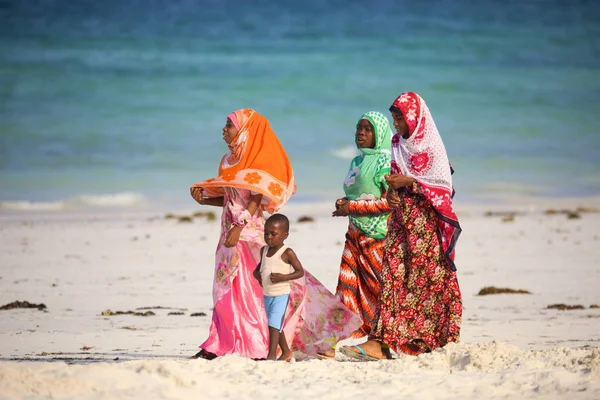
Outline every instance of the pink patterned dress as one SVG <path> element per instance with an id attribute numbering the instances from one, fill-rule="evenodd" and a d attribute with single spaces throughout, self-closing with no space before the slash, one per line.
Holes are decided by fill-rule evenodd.
<path id="1" fill-rule="evenodd" d="M 260 260 L 260 249 L 264 246 L 263 235 L 264 218 L 260 209 L 248 219 L 236 246 L 228 248 L 223 245 L 227 234 L 232 225 L 245 211 L 252 194 L 249 190 L 226 187 L 224 197 L 224 205 L 221 222 L 221 234 L 216 253 L 216 263 L 213 290 L 214 309 L 208 338 L 199 348 L 217 355 L 235 354 L 254 359 L 266 358 L 268 351 L 268 331 L 267 320 L 264 308 L 262 289 L 252 274 Z M 311 357 L 330 348 L 338 341 L 347 337 L 361 325 L 361 319 L 347 308 L 316 279 L 305 270 L 305 277 L 291 282 L 291 293 L 284 326 L 284 330 L 294 356 L 298 360 Z"/>

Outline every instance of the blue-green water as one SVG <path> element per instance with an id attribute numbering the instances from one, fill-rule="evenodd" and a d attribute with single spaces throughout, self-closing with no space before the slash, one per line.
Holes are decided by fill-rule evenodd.
<path id="1" fill-rule="evenodd" d="M 492 200 L 510 195 L 579 196 L 600 194 L 600 4 L 594 1 L 418 1 L 333 1 L 273 2 L 165 0 L 39 1 L 0 0 L 0 208 L 17 208 L 24 204 L 66 201 L 90 205 L 111 203 L 129 205 L 140 199 L 167 207 L 190 204 L 188 185 L 214 175 L 226 148 L 220 131 L 228 112 L 248 106 L 267 116 L 291 157 L 298 183 L 297 201 L 327 200 L 339 195 L 352 153 L 355 120 L 366 110 L 385 111 L 401 91 L 414 90 L 427 100 L 454 166 L 458 201 Z"/>

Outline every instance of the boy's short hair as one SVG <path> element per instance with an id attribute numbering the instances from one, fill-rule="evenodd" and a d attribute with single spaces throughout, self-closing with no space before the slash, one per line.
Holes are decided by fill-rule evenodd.
<path id="1" fill-rule="evenodd" d="M 287 232 L 289 232 L 289 220 L 286 216 L 282 214 L 277 213 L 272 215 L 266 220 L 265 224 L 268 223 L 278 223 L 282 225 L 283 229 Z"/>

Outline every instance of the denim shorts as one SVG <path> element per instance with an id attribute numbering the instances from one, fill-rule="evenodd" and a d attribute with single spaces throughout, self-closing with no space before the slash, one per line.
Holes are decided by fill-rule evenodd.
<path id="1" fill-rule="evenodd" d="M 268 321 L 268 326 L 277 329 L 281 332 L 283 329 L 283 324 L 285 317 L 286 309 L 288 304 L 289 298 L 289 294 L 284 294 L 277 296 L 264 296 L 264 304 L 267 317 Z"/>

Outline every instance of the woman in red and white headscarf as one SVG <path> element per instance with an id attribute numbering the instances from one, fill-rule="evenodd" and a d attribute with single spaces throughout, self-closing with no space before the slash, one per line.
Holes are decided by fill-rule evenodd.
<path id="1" fill-rule="evenodd" d="M 363 360 L 376 360 L 385 358 L 382 348 L 388 346 L 398 353 L 417 355 L 459 340 L 460 326 L 462 314 L 462 301 L 457 279 L 454 258 L 455 245 L 461 230 L 452 202 L 453 195 L 452 172 L 444 145 L 425 101 L 414 92 L 404 92 L 390 106 L 396 132 L 392 139 L 392 154 L 391 173 L 386 179 L 389 186 L 388 201 L 392 211 L 388 227 L 381 280 L 382 284 L 377 316 L 367 342 L 357 346 L 348 346 L 341 349 L 344 355 Z"/>

